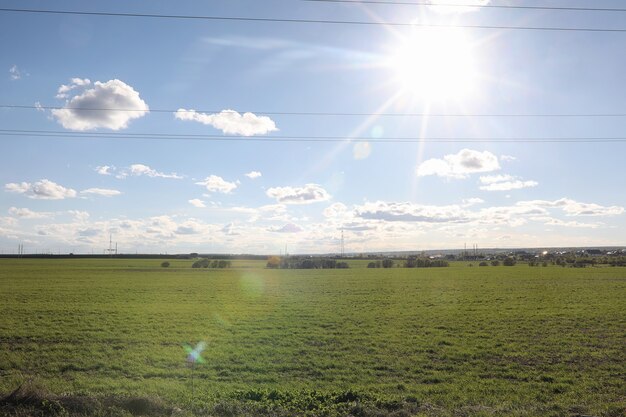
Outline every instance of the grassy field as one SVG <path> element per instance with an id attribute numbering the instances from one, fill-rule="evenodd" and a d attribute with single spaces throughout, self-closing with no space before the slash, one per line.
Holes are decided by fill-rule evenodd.
<path id="1" fill-rule="evenodd" d="M 124 398 L 158 398 L 169 407 L 182 408 L 180 412 L 213 415 L 265 414 L 280 415 L 568 416 L 585 415 L 618 417 L 626 414 L 626 268 L 494 267 L 469 267 L 459 264 L 446 268 L 420 269 L 376 269 L 356 268 L 345 270 L 266 270 L 263 262 L 236 262 L 230 270 L 190 269 L 190 260 L 174 260 L 170 268 L 160 268 L 160 260 L 49 260 L 1 259 L 0 264 L 0 394 L 10 392 L 27 381 L 54 396 L 63 414 L 63 397 Z M 183 345 L 206 341 L 205 363 L 196 366 L 192 397 L 190 375 Z M 25 415 L 5 406 L 5 414 Z M 129 409 L 115 408 L 122 416 Z"/>

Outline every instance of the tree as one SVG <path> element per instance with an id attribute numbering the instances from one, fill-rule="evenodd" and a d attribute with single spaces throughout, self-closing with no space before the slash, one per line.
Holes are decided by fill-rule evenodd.
<path id="1" fill-rule="evenodd" d="M 393 266 L 393 260 L 389 259 L 384 259 L 382 262 L 382 267 L 385 268 L 392 268 Z"/>
<path id="2" fill-rule="evenodd" d="M 513 266 L 517 263 L 516 262 L 515 258 L 511 257 L 508 257 L 504 259 L 503 264 L 505 266 Z"/>
<path id="3" fill-rule="evenodd" d="M 268 259 L 266 266 L 268 268 L 279 268 L 281 261 L 280 257 L 276 256 L 270 256 Z"/>
<path id="4" fill-rule="evenodd" d="M 192 268 L 208 268 L 209 264 L 209 259 L 205 258 L 203 258 L 200 260 L 195 261 L 192 265 Z"/>

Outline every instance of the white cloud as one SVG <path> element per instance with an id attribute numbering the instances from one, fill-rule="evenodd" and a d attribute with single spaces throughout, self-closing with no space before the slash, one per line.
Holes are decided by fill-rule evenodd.
<path id="1" fill-rule="evenodd" d="M 203 186 L 210 192 L 218 192 L 222 193 L 227 194 L 231 192 L 238 187 L 235 182 L 229 182 L 225 180 L 221 177 L 215 175 L 211 175 L 207 177 L 202 181 L 194 183 Z"/>
<path id="2" fill-rule="evenodd" d="M 583 223 L 575 221 L 564 221 L 559 219 L 551 218 L 546 220 L 545 224 L 551 226 L 557 226 L 573 228 L 589 228 L 594 229 L 599 227 L 603 224 L 597 223 Z"/>
<path id="3" fill-rule="evenodd" d="M 501 161 L 504 162 L 508 162 L 515 161 L 517 158 L 513 156 L 509 155 L 501 155 L 500 158 Z"/>
<path id="4" fill-rule="evenodd" d="M 90 79 L 73 78 L 70 80 L 70 84 L 66 85 L 63 84 L 58 88 L 56 98 L 60 99 L 64 99 L 69 97 L 69 92 L 77 88 L 89 86 L 91 83 Z"/>
<path id="5" fill-rule="evenodd" d="M 61 109 L 52 109 L 52 114 L 63 127 L 67 129 L 81 131 L 103 128 L 114 130 L 118 130 L 126 128 L 131 120 L 140 118 L 149 113 L 149 107 L 140 97 L 139 93 L 127 84 L 117 79 L 110 80 L 106 82 L 96 81 L 90 89 L 91 83 L 88 79 L 73 78 L 70 85 L 62 85 L 58 91 L 57 98 L 68 98 L 65 107 Z M 71 90 L 79 89 L 83 92 L 69 98 Z"/>
<path id="6" fill-rule="evenodd" d="M 563 198 L 555 201 L 538 200 L 518 202 L 518 205 L 523 206 L 527 206 L 532 205 L 540 207 L 556 208 L 560 208 L 569 216 L 610 216 L 623 214 L 625 210 L 624 207 L 618 206 L 604 206 L 593 203 L 582 203 L 567 198 Z"/>
<path id="7" fill-rule="evenodd" d="M 270 228 L 267 230 L 271 232 L 284 233 L 298 233 L 303 231 L 303 229 L 299 226 L 295 224 L 291 223 L 290 223 L 278 228 Z"/>
<path id="8" fill-rule="evenodd" d="M 47 179 L 43 179 L 34 183 L 23 182 L 19 183 L 9 183 L 5 185 L 5 191 L 23 194 L 32 199 L 40 199 L 57 200 L 76 197 L 77 193 L 74 189 L 66 188 Z"/>
<path id="9" fill-rule="evenodd" d="M 510 181 L 495 183 L 480 187 L 481 190 L 490 191 L 508 191 L 516 189 L 530 188 L 538 186 L 538 182 L 530 180 L 528 181 L 514 180 L 516 181 Z"/>
<path id="10" fill-rule="evenodd" d="M 434 11 L 441 14 L 464 13 L 476 11 L 480 9 L 481 7 L 489 4 L 491 0 L 456 0 L 452 2 L 448 0 L 429 0 L 430 4 L 429 8 Z"/>
<path id="11" fill-rule="evenodd" d="M 479 198 L 467 198 L 469 199 L 464 199 L 463 198 L 462 203 L 464 207 L 469 207 L 474 205 L 481 204 L 485 202 L 483 199 Z"/>
<path id="12" fill-rule="evenodd" d="M 162 172 L 157 171 L 149 166 L 142 164 L 131 164 L 128 168 L 121 171 L 117 176 L 119 178 L 124 178 L 127 176 L 147 176 L 153 178 L 183 179 L 184 178 L 176 173 L 171 173 L 167 174 Z"/>
<path id="13" fill-rule="evenodd" d="M 359 160 L 365 159 L 370 156 L 371 150 L 371 146 L 369 142 L 358 142 L 354 144 L 353 149 L 353 155 L 354 159 Z"/>
<path id="14" fill-rule="evenodd" d="M 406 202 L 399 203 L 378 201 L 373 203 L 367 203 L 360 206 L 356 206 L 355 210 L 357 216 L 365 219 L 395 222 L 399 221 L 404 222 L 445 223 L 465 223 L 471 221 L 472 217 L 471 213 L 464 210 L 460 207 L 455 205 L 445 206 L 433 206 L 417 204 Z"/>
<path id="15" fill-rule="evenodd" d="M 17 80 L 21 79 L 22 76 L 20 71 L 17 65 L 13 65 L 9 70 L 9 75 L 11 80 Z"/>
<path id="16" fill-rule="evenodd" d="M 460 179 L 467 178 L 470 174 L 477 173 L 494 171 L 500 169 L 500 167 L 497 156 L 488 151 L 480 151 L 464 149 L 456 154 L 445 155 L 442 159 L 433 158 L 425 161 L 417 167 L 417 176 L 425 176 L 436 175 L 442 177 Z"/>
<path id="17" fill-rule="evenodd" d="M 75 210 L 70 210 L 69 209 L 68 214 L 72 215 L 76 221 L 81 222 L 85 222 L 90 218 L 90 214 L 89 213 L 85 211 Z"/>
<path id="18" fill-rule="evenodd" d="M 277 202 L 287 204 L 306 204 L 329 200 L 331 197 L 329 193 L 319 185 L 315 184 L 306 184 L 305 186 L 299 187 L 274 187 L 267 190 L 266 195 L 277 200 Z"/>
<path id="19" fill-rule="evenodd" d="M 336 218 L 343 217 L 350 213 L 347 206 L 345 204 L 337 202 L 338 203 L 334 203 L 323 210 L 323 215 L 327 218 Z"/>
<path id="20" fill-rule="evenodd" d="M 200 208 L 204 208 L 206 207 L 205 202 L 199 199 L 191 199 L 187 201 L 195 207 Z"/>
<path id="21" fill-rule="evenodd" d="M 90 188 L 88 189 L 83 190 L 79 193 L 84 194 L 89 194 L 102 196 L 106 197 L 110 197 L 119 195 L 122 193 L 119 191 L 114 189 L 94 188 Z"/>
<path id="22" fill-rule="evenodd" d="M 283 204 L 272 204 L 266 205 L 257 208 L 240 206 L 236 207 L 224 208 L 230 212 L 245 214 L 250 216 L 248 220 L 251 224 L 260 220 L 269 221 L 289 221 L 291 220 L 287 214 L 287 207 Z"/>
<path id="23" fill-rule="evenodd" d="M 106 165 L 102 165 L 104 166 L 99 166 L 95 168 L 95 170 L 98 174 L 103 175 L 112 175 L 113 172 L 111 171 L 115 170 L 115 167 L 110 166 Z"/>
<path id="24" fill-rule="evenodd" d="M 95 170 L 99 175 L 111 175 L 116 174 L 116 178 L 121 179 L 127 178 L 129 176 L 147 176 L 153 178 L 181 179 L 184 177 L 174 172 L 172 173 L 165 173 L 156 170 L 147 165 L 137 163 L 139 164 L 133 164 L 126 168 L 118 169 L 113 166 L 105 165 L 96 167 Z"/>
<path id="25" fill-rule="evenodd" d="M 490 191 L 508 191 L 516 189 L 530 188 L 538 186 L 538 182 L 530 180 L 524 181 L 516 177 L 509 175 L 493 175 L 489 176 L 480 176 L 480 182 L 485 185 L 480 187 L 481 190 Z"/>
<path id="26" fill-rule="evenodd" d="M 36 212 L 31 210 L 27 208 L 22 208 L 12 207 L 7 211 L 13 216 L 18 217 L 26 219 L 40 219 L 52 217 L 53 213 L 43 212 Z"/>
<path id="27" fill-rule="evenodd" d="M 193 121 L 208 125 L 222 131 L 224 134 L 248 136 L 261 135 L 278 130 L 273 120 L 266 116 L 258 116 L 252 113 L 247 112 L 242 115 L 234 110 L 224 110 L 216 114 L 199 113 L 192 109 L 188 110 L 181 108 L 175 114 L 175 118 L 184 121 Z"/>
<path id="28" fill-rule="evenodd" d="M 510 181 L 515 179 L 516 178 L 510 175 L 507 174 L 503 175 L 497 175 L 481 176 L 479 181 L 483 184 L 491 184 L 501 182 L 505 182 Z"/>
<path id="29" fill-rule="evenodd" d="M 262 175 L 262 173 L 258 171 L 252 171 L 243 175 L 251 179 L 255 179 L 261 177 Z"/>

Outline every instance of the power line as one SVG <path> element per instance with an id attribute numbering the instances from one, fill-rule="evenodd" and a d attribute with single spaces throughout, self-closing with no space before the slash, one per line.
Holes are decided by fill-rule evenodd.
<path id="1" fill-rule="evenodd" d="M 276 18 L 236 17 L 202 15 L 182 15 L 160 14 L 132 13 L 106 12 L 95 12 L 64 10 L 27 9 L 5 8 L 0 8 L 0 12 L 25 13 L 94 16 L 120 17 L 174 19 L 219 21 L 235 21 L 281 23 L 320 24 L 376 26 L 416 27 L 431 28 L 451 28 L 484 29 L 524 30 L 543 31 L 588 32 L 626 33 L 626 29 L 594 28 L 579 28 L 536 26 L 479 25 L 438 24 L 401 22 L 389 22 L 346 20 L 298 19 Z"/>
<path id="2" fill-rule="evenodd" d="M 484 5 L 475 4 L 473 5 L 454 3 L 436 4 L 438 3 L 424 2 L 394 1 L 372 0 L 298 0 L 305 2 L 332 3 L 355 4 L 371 4 L 394 5 L 424 6 L 439 7 L 452 7 L 456 8 L 461 7 L 469 8 L 474 7 L 484 8 L 503 9 L 541 10 L 564 11 L 581 11 L 614 12 L 626 12 L 626 8 L 603 8 L 581 7 L 569 7 L 547 6 L 529 6 L 507 5 L 494 5 L 490 4 Z"/>
<path id="3" fill-rule="evenodd" d="M 621 143 L 626 142 L 626 137 L 543 137 L 529 138 L 469 137 L 465 138 L 459 137 L 398 137 L 376 138 L 365 137 L 297 135 L 276 136 L 272 135 L 260 136 L 252 136 L 234 135 L 230 136 L 218 135 L 185 134 L 165 133 L 114 133 L 92 132 L 71 132 L 40 130 L 0 129 L 0 136 L 15 136 L 46 137 L 68 139 L 80 138 L 101 139 L 165 140 L 177 141 L 181 140 L 251 142 L 353 142 L 365 141 L 376 143 L 419 143 L 423 142 L 460 143 Z"/>
<path id="4" fill-rule="evenodd" d="M 371 116 L 390 117 L 493 117 L 526 118 L 578 118 L 607 117 L 626 117 L 626 113 L 513 113 L 439 113 L 419 112 L 397 113 L 378 113 L 356 112 L 299 112 L 269 111 L 247 110 L 240 113 L 250 112 L 255 114 L 272 115 L 297 116 L 310 116 L 367 117 Z M 202 113 L 219 113 L 225 110 L 210 110 L 156 109 L 100 108 L 85 108 L 54 106 L 41 106 L 0 104 L 0 108 L 21 109 L 52 110 L 58 110 L 63 109 L 75 111 L 109 111 L 132 112 L 174 113 L 178 112 L 185 113 L 197 112 Z"/>

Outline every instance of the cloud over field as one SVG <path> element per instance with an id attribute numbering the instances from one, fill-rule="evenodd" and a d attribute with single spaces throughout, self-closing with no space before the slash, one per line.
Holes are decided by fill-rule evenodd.
<path id="1" fill-rule="evenodd" d="M 624 207 L 618 206 L 604 206 L 594 203 L 586 203 L 578 202 L 574 200 L 566 198 L 553 201 L 539 200 L 527 201 L 518 203 L 518 205 L 525 206 L 533 205 L 535 206 L 549 208 L 557 208 L 562 210 L 569 216 L 610 216 L 623 214 L 625 210 Z"/>
<path id="2" fill-rule="evenodd" d="M 200 208 L 204 208 L 206 207 L 205 202 L 199 199 L 191 199 L 187 201 L 195 207 Z"/>
<path id="3" fill-rule="evenodd" d="M 299 226 L 295 224 L 291 223 L 287 224 L 284 225 L 284 226 L 276 228 L 269 228 L 268 231 L 278 233 L 298 233 L 303 231 L 303 229 Z"/>
<path id="4" fill-rule="evenodd" d="M 96 195 L 100 196 L 109 197 L 120 195 L 122 193 L 118 190 L 113 189 L 95 188 L 91 188 L 80 191 L 81 194 Z"/>
<path id="5" fill-rule="evenodd" d="M 214 175 L 210 175 L 203 180 L 195 183 L 195 184 L 203 186 L 210 192 L 217 192 L 225 194 L 229 194 L 238 187 L 237 182 L 230 182 L 223 179 L 222 177 Z"/>
<path id="6" fill-rule="evenodd" d="M 387 202 L 380 201 L 372 203 L 368 203 L 356 207 L 356 216 L 366 219 L 394 222 L 400 221 L 405 222 L 448 223 L 448 222 L 457 223 L 469 222 L 472 219 L 470 213 L 455 205 L 447 206 L 433 206 L 417 204 L 405 202 Z"/>
<path id="7" fill-rule="evenodd" d="M 434 11 L 438 13 L 444 14 L 459 13 L 465 13 L 480 10 L 481 7 L 489 4 L 491 0 L 457 0 L 453 1 L 443 0 L 429 0 L 430 5 L 429 8 Z"/>
<path id="8" fill-rule="evenodd" d="M 53 217 L 53 213 L 43 212 L 36 212 L 31 210 L 27 208 L 10 207 L 8 211 L 10 215 L 17 217 L 25 219 L 41 219 Z"/>
<path id="9" fill-rule="evenodd" d="M 132 164 L 128 167 L 119 169 L 113 166 L 105 165 L 96 167 L 95 170 L 99 175 L 115 175 L 119 179 L 123 179 L 132 176 L 145 176 L 153 178 L 182 179 L 184 177 L 174 172 L 168 173 L 161 172 L 147 165 L 138 163 L 136 164 Z"/>
<path id="10" fill-rule="evenodd" d="M 149 108 L 146 102 L 142 100 L 138 92 L 129 85 L 117 79 L 110 80 L 106 82 L 96 81 L 93 85 L 89 79 L 73 78 L 69 84 L 60 86 L 57 92 L 57 98 L 66 100 L 64 108 L 51 110 L 53 117 L 66 129 L 78 131 L 92 130 L 102 128 L 113 130 L 118 130 L 127 128 L 130 121 L 134 119 L 140 118 L 149 113 Z"/>
<path id="11" fill-rule="evenodd" d="M 497 156 L 488 151 L 479 151 L 468 149 L 464 149 L 455 154 L 445 155 L 442 159 L 434 158 L 425 161 L 418 166 L 416 172 L 418 176 L 430 176 L 434 175 L 447 178 L 458 179 L 466 178 L 471 174 L 495 171 L 500 169 L 500 165 Z"/>
<path id="12" fill-rule="evenodd" d="M 307 184 L 301 187 L 272 187 L 266 191 L 266 196 L 276 199 L 277 203 L 290 204 L 307 204 L 329 200 L 331 197 L 327 191 L 318 184 Z"/>
<path id="13" fill-rule="evenodd" d="M 481 176 L 480 181 L 483 185 L 479 187 L 481 190 L 488 191 L 507 191 L 526 188 L 537 187 L 538 182 L 530 180 L 521 180 L 520 178 L 509 175 L 492 175 L 490 176 Z"/>
<path id="14" fill-rule="evenodd" d="M 9 183 L 5 185 L 5 191 L 15 193 L 23 194 L 32 199 L 53 200 L 59 200 L 76 197 L 77 193 L 74 189 L 64 187 L 47 179 L 43 179 L 33 183 L 26 182 L 16 183 Z"/>
<path id="15" fill-rule="evenodd" d="M 223 110 L 219 113 L 213 114 L 201 113 L 194 110 L 181 108 L 175 114 L 175 118 L 184 121 L 193 121 L 212 126 L 217 129 L 228 135 L 237 135 L 248 136 L 261 135 L 278 130 L 274 121 L 270 118 L 266 116 L 258 116 L 249 112 L 244 113 L 243 115 L 233 110 Z"/>

